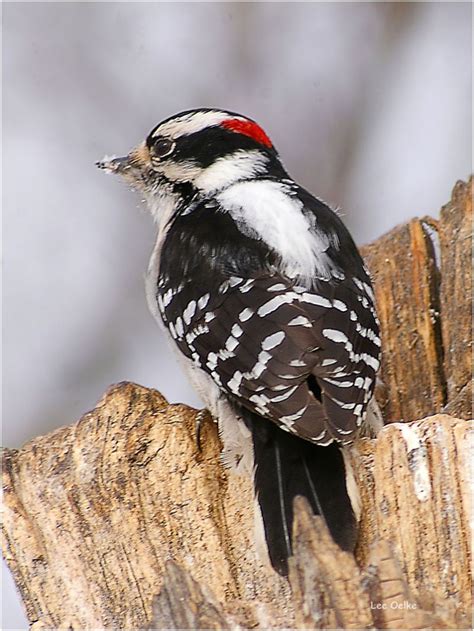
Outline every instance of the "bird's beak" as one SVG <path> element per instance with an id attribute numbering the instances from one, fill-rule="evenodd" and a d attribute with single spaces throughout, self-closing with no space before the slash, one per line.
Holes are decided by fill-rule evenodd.
<path id="1" fill-rule="evenodd" d="M 121 175 L 131 168 L 131 163 L 130 156 L 118 157 L 111 157 L 106 156 L 100 161 L 96 162 L 96 166 L 101 169 L 108 173 L 112 173 Z"/>
<path id="2" fill-rule="evenodd" d="M 127 156 L 121 157 L 105 157 L 96 163 L 97 167 L 109 173 L 116 174 L 124 178 L 127 182 L 133 186 L 143 187 L 148 173 L 150 169 L 151 163 L 150 152 L 144 142 L 130 152 Z"/>

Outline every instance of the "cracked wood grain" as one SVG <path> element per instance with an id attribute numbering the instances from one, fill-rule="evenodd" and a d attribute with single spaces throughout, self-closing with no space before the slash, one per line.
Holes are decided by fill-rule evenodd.
<path id="1" fill-rule="evenodd" d="M 196 582 L 192 577 L 173 561 L 168 561 L 161 591 L 153 600 L 153 615 L 151 628 L 156 629 L 233 629 L 237 630 L 243 628 L 232 617 L 225 613 L 210 590 Z"/>
<path id="2" fill-rule="evenodd" d="M 231 628 L 299 627 L 304 628 L 369 628 L 371 595 L 364 586 L 363 569 L 380 565 L 371 548 L 380 541 L 389 542 L 407 590 L 419 610 L 426 591 L 434 604 L 450 602 L 459 615 L 467 613 L 470 604 L 469 477 L 469 453 L 472 424 L 443 415 L 408 424 L 389 424 L 376 439 L 360 439 L 349 453 L 360 490 L 364 514 L 356 560 L 333 545 L 320 523 L 298 506 L 294 537 L 295 553 L 289 585 L 260 559 L 254 541 L 253 501 L 249 481 L 225 471 L 219 463 L 220 446 L 215 427 L 209 419 L 202 425 L 203 451 L 197 449 L 194 437 L 195 411 L 184 406 L 168 405 L 158 392 L 125 382 L 111 389 L 97 407 L 72 426 L 31 441 L 21 450 L 6 450 L 4 458 L 4 485 L 3 550 L 21 593 L 30 621 L 54 628 L 145 628 L 150 624 L 153 598 L 158 593 L 154 628 L 169 628 L 169 620 L 213 629 L 210 619 L 222 625 L 221 614 Z M 188 609 L 178 607 L 178 591 L 191 594 Z M 378 603 L 396 596 L 381 590 Z"/>
<path id="3" fill-rule="evenodd" d="M 386 421 L 411 420 L 439 412 L 445 403 L 445 386 L 439 317 L 439 271 L 436 265 L 435 253 L 430 235 L 437 229 L 436 222 L 431 219 L 412 219 L 409 223 L 395 228 L 374 243 L 362 249 L 363 256 L 374 281 L 377 309 L 381 325 L 382 357 L 381 378 L 387 391 L 384 400 L 380 401 Z"/>
<path id="4" fill-rule="evenodd" d="M 472 262 L 472 177 L 467 183 L 459 181 L 454 188 L 451 201 L 442 208 L 439 221 L 429 217 L 412 219 L 409 223 L 398 226 L 372 244 L 362 248 L 362 253 L 374 281 L 378 314 L 380 319 L 383 350 L 381 373 L 383 384 L 379 389 L 378 397 L 386 422 L 413 420 L 444 411 L 466 419 L 472 419 Z"/>
<path id="5" fill-rule="evenodd" d="M 467 183 L 459 181 L 454 188 L 451 201 L 441 209 L 439 225 L 440 249 L 442 265 L 441 296 L 441 316 L 445 369 L 447 384 L 447 400 L 445 411 L 463 418 L 472 418 L 472 234 L 473 220 L 472 209 L 473 177 Z"/>
<path id="6" fill-rule="evenodd" d="M 20 451 L 6 450 L 4 457 L 4 555 L 14 572 L 30 620 L 47 619 L 53 628 L 69 624 L 72 628 L 134 628 L 148 626 L 152 599 L 159 590 L 167 561 L 175 558 L 197 580 L 208 584 L 221 602 L 258 599 L 262 608 L 275 600 L 281 603 L 279 616 L 291 620 L 288 584 L 260 563 L 252 543 L 253 525 L 253 499 L 249 481 L 230 478 L 219 462 L 220 445 L 215 425 L 208 421 L 202 428 L 203 452 L 197 451 L 194 434 L 195 411 L 180 405 L 170 406 L 158 392 L 125 382 L 110 389 L 95 410 L 85 415 L 77 424 L 32 441 Z M 249 569 L 244 573 L 239 571 L 243 563 Z"/>

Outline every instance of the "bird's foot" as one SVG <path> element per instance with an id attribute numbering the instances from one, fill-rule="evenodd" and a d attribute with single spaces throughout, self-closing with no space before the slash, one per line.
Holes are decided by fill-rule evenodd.
<path id="1" fill-rule="evenodd" d="M 205 408 L 201 409 L 203 410 L 198 411 L 195 417 L 195 439 L 198 450 L 200 453 L 202 450 L 201 435 L 201 431 L 203 423 L 204 423 L 207 417 L 213 420 L 213 418 L 209 411 Z"/>

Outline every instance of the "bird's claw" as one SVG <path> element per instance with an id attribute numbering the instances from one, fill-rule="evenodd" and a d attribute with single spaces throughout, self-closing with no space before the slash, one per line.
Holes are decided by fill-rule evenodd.
<path id="1" fill-rule="evenodd" d="M 201 431 L 202 425 L 205 419 L 209 414 L 208 409 L 204 408 L 197 413 L 195 419 L 195 438 L 197 447 L 199 452 L 203 451 L 202 450 L 201 437 Z"/>

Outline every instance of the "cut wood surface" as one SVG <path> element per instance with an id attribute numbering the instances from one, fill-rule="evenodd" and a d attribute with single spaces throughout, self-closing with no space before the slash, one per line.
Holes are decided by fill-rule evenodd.
<path id="1" fill-rule="evenodd" d="M 431 219 L 413 220 L 364 250 L 374 280 L 383 333 L 384 412 L 391 422 L 375 439 L 359 439 L 348 452 L 361 495 L 362 511 L 359 540 L 355 558 L 333 545 L 322 520 L 311 515 L 303 499 L 297 501 L 289 582 L 274 573 L 254 545 L 254 504 L 250 481 L 225 470 L 218 460 L 221 446 L 214 423 L 208 418 L 201 429 L 202 452 L 195 442 L 195 411 L 183 405 L 169 405 L 160 393 L 128 382 L 111 387 L 96 407 L 75 424 L 31 441 L 20 450 L 4 449 L 3 553 L 21 594 L 30 621 L 34 628 L 108 629 L 171 628 L 373 628 L 388 629 L 469 628 L 471 600 L 470 496 L 470 453 L 473 429 L 467 390 L 471 374 L 463 355 L 458 365 L 455 358 L 470 342 L 466 316 L 469 294 L 461 289 L 470 277 L 449 281 L 459 264 L 465 265 L 468 245 L 469 186 L 459 182 L 438 223 Z"/>

